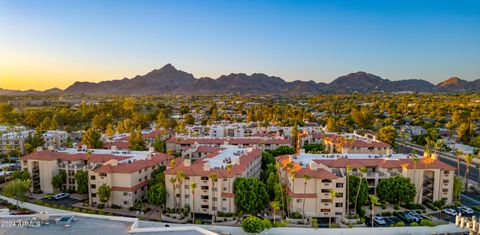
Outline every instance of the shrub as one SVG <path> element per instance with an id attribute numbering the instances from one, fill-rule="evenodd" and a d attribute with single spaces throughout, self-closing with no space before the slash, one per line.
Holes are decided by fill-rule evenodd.
<path id="1" fill-rule="evenodd" d="M 257 217 L 253 216 L 250 216 L 245 219 L 242 222 L 241 226 L 245 232 L 250 233 L 259 233 L 263 231 L 264 229 L 264 225 L 262 220 Z"/>
<path id="2" fill-rule="evenodd" d="M 97 205 L 98 210 L 99 209 L 102 209 L 106 206 L 102 203 L 101 203 Z"/>
<path id="3" fill-rule="evenodd" d="M 388 212 L 382 212 L 381 215 L 384 216 L 391 216 L 392 214 L 393 213 L 386 211 Z"/>
<path id="4" fill-rule="evenodd" d="M 66 210 L 66 206 L 62 204 L 63 205 L 61 205 L 57 208 L 64 210 Z"/>
<path id="5" fill-rule="evenodd" d="M 318 220 L 316 218 L 312 218 L 311 223 L 312 223 L 312 227 L 315 229 L 318 229 Z"/>
<path id="6" fill-rule="evenodd" d="M 417 226 L 420 225 L 416 222 L 413 222 L 409 225 L 413 226 Z"/>
<path id="7" fill-rule="evenodd" d="M 302 218 L 302 215 L 300 213 L 296 212 L 292 212 L 291 215 L 292 218 L 294 219 L 298 219 Z"/>
<path id="8" fill-rule="evenodd" d="M 264 218 L 262 222 L 263 222 L 263 225 L 264 229 L 270 229 L 272 227 L 272 223 L 269 219 L 265 218 Z"/>
<path id="9" fill-rule="evenodd" d="M 80 212 L 80 209 L 78 208 L 73 208 L 73 211 L 76 212 Z"/>
<path id="10" fill-rule="evenodd" d="M 90 212 L 86 209 L 81 209 L 81 213 L 88 213 Z"/>
<path id="11" fill-rule="evenodd" d="M 384 204 L 382 204 L 381 207 L 382 209 L 386 209 L 386 205 Z"/>
<path id="12" fill-rule="evenodd" d="M 274 222 L 273 227 L 286 227 L 288 225 L 288 221 L 283 221 L 285 222 L 279 221 L 275 221 L 275 224 Z"/>
<path id="13" fill-rule="evenodd" d="M 113 209 L 121 209 L 121 206 L 114 204 L 112 204 L 111 207 Z"/>
<path id="14" fill-rule="evenodd" d="M 331 223 L 330 228 L 338 228 L 338 225 L 336 224 L 332 224 Z"/>
<path id="15" fill-rule="evenodd" d="M 399 210 L 400 209 L 399 205 L 394 205 L 394 210 Z"/>
<path id="16" fill-rule="evenodd" d="M 38 205 L 42 205 L 45 203 L 41 200 L 37 199 L 33 201 L 33 203 Z"/>
<path id="17" fill-rule="evenodd" d="M 395 224 L 389 225 L 392 227 L 404 227 L 405 225 L 405 223 L 401 221 L 399 222 L 398 222 Z"/>
<path id="18" fill-rule="evenodd" d="M 426 219 L 422 219 L 420 223 L 421 226 L 434 226 L 433 222 L 430 220 Z"/>
<path id="19" fill-rule="evenodd" d="M 361 207 L 358 211 L 359 217 L 365 217 L 365 213 L 366 213 L 364 209 L 362 208 Z"/>
<path id="20" fill-rule="evenodd" d="M 444 199 L 439 200 L 435 201 L 431 204 L 434 204 L 432 205 L 440 209 L 444 207 L 446 202 Z"/>

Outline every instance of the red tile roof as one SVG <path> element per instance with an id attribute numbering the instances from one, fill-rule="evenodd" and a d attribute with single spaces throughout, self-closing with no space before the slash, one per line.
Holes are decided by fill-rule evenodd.
<path id="1" fill-rule="evenodd" d="M 48 150 L 38 151 L 21 157 L 21 161 L 28 160 L 37 160 L 50 161 L 55 160 L 74 161 L 87 160 L 87 159 L 91 162 L 95 162 L 102 163 L 108 161 L 112 159 L 124 160 L 130 158 L 125 156 L 116 156 L 112 154 L 91 154 L 89 160 L 86 152 L 80 152 L 72 154 L 63 152 L 52 151 Z"/>
<path id="2" fill-rule="evenodd" d="M 132 173 L 140 170 L 143 169 L 154 166 L 168 160 L 173 158 L 173 157 L 163 153 L 154 153 L 156 154 L 152 155 L 151 159 L 139 160 L 134 161 L 131 163 L 119 163 L 118 165 L 114 166 L 110 164 L 105 165 L 95 169 L 93 171 L 97 173 Z"/>
<path id="3" fill-rule="evenodd" d="M 173 168 L 174 169 L 170 168 L 165 171 L 165 174 L 170 175 L 176 175 L 179 170 L 183 171 L 186 176 L 208 176 L 212 173 L 216 173 L 219 178 L 227 178 L 239 175 L 243 173 L 247 167 L 248 164 L 257 158 L 261 157 L 261 150 L 257 149 L 253 149 L 253 150 L 247 153 L 240 157 L 240 165 L 232 164 L 232 169 L 229 175 L 225 168 L 221 169 L 211 168 L 207 171 L 204 170 L 204 159 L 213 157 L 217 155 L 217 153 L 212 153 L 206 156 L 205 158 L 192 161 L 191 165 L 187 167 L 183 163 L 185 157 L 177 158 L 175 160 L 177 165 Z"/>
<path id="4" fill-rule="evenodd" d="M 131 187 L 120 187 L 114 186 L 110 189 L 113 191 L 127 191 L 132 192 L 139 189 L 140 188 L 148 184 L 148 181 L 143 181 L 145 182 L 142 182 L 138 184 Z"/>
<path id="5" fill-rule="evenodd" d="M 231 145 L 250 144 L 290 144 L 290 140 L 281 138 L 229 138 L 231 139 L 225 138 L 184 138 L 186 139 L 180 138 L 172 137 L 166 141 L 167 143 L 186 144 L 193 144 L 196 142 L 200 144 L 210 144 L 221 145 L 226 142 Z"/>
<path id="6" fill-rule="evenodd" d="M 317 194 L 315 193 L 293 193 L 291 189 L 287 186 L 287 190 L 288 196 L 292 197 L 293 198 L 317 198 Z"/>
<path id="7" fill-rule="evenodd" d="M 381 141 L 375 140 L 367 141 L 359 139 L 355 139 L 349 140 L 342 136 L 335 134 L 327 134 L 324 139 L 324 140 L 333 144 L 348 148 L 367 148 L 371 147 L 376 148 L 387 148 L 391 147 L 389 144 Z"/>

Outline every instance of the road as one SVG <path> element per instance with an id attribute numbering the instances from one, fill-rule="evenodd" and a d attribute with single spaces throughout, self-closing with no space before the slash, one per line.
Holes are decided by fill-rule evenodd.
<path id="1" fill-rule="evenodd" d="M 443 152 L 437 152 L 437 156 L 441 161 L 446 163 L 457 168 L 457 159 L 453 156 L 449 154 L 447 154 Z M 473 184 L 477 182 L 477 177 L 478 173 L 477 164 L 473 163 L 472 163 L 469 168 L 469 182 Z M 419 155 L 423 155 L 424 151 L 424 148 L 420 146 L 414 145 L 407 143 L 406 146 L 409 152 L 413 150 L 417 151 Z M 460 176 L 463 177 L 465 176 L 466 166 L 465 162 L 462 158 L 461 160 L 460 169 Z M 401 143 L 397 143 L 401 145 L 403 144 Z M 457 172 L 456 170 L 455 173 Z"/>

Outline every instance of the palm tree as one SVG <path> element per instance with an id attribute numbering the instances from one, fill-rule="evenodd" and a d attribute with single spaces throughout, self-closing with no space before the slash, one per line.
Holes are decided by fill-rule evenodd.
<path id="1" fill-rule="evenodd" d="M 330 192 L 330 196 L 331 202 L 333 206 L 332 207 L 336 206 L 335 205 L 334 200 L 337 196 L 337 193 L 333 188 Z M 332 212 L 330 212 L 329 225 L 330 228 L 331 226 L 331 218 Z"/>
<path id="2" fill-rule="evenodd" d="M 192 194 L 192 210 L 191 208 L 192 216 L 192 220 L 194 224 L 195 222 L 195 214 L 194 210 L 195 210 L 194 206 L 195 196 L 194 198 L 195 194 L 195 190 L 197 187 L 197 186 L 196 182 L 191 182 L 190 186 Z"/>
<path id="3" fill-rule="evenodd" d="M 214 173 L 210 173 L 209 176 L 212 181 L 212 185 L 214 189 L 215 187 L 215 185 L 218 180 L 218 176 L 217 174 L 213 172 Z M 215 217 L 216 217 L 216 210 L 217 212 L 216 206 L 216 202 L 213 200 L 212 199 L 213 207 L 214 217 L 213 217 L 212 218 L 212 223 L 214 222 L 214 218 Z M 216 192 L 215 190 L 215 193 L 218 191 L 218 188 Z M 215 194 L 215 197 L 216 198 L 219 198 L 217 197 L 216 196 Z"/>
<path id="4" fill-rule="evenodd" d="M 274 223 L 275 225 L 276 219 L 277 218 L 275 218 L 277 210 L 280 208 L 280 203 L 277 201 L 271 201 L 269 204 L 272 210 L 272 212 Z"/>
<path id="5" fill-rule="evenodd" d="M 176 189 L 175 184 L 177 180 L 175 176 L 171 177 L 173 178 L 170 178 L 169 182 L 171 183 L 173 187 L 173 192 L 174 210 L 175 212 L 177 208 L 176 203 L 177 202 L 176 195 Z"/>
<path id="6" fill-rule="evenodd" d="M 230 186 L 231 181 L 230 183 L 231 178 L 232 164 L 228 163 L 226 166 L 227 173 L 229 178 L 228 179 L 228 188 L 229 192 L 230 192 L 234 193 L 233 192 L 231 189 L 231 184 Z M 229 209 L 233 211 L 231 205 L 231 197 L 229 200 Z"/>
<path id="7" fill-rule="evenodd" d="M 179 200 L 179 206 L 182 207 L 182 184 L 185 178 L 186 177 L 184 172 L 181 170 L 177 172 L 177 181 L 179 185 L 179 193 L 180 195 Z"/>
<path id="8" fill-rule="evenodd" d="M 465 173 L 465 192 L 469 191 L 468 190 L 468 183 L 469 169 L 471 162 L 473 159 L 473 154 L 468 153 L 468 154 L 465 155 L 466 170 Z"/>
<path id="9" fill-rule="evenodd" d="M 419 160 L 416 155 L 417 154 L 414 154 L 412 160 L 413 160 L 414 174 L 413 181 L 415 185 L 416 183 L 416 176 L 417 164 Z M 418 204 L 419 203 L 418 198 L 420 194 L 420 192 L 418 192 L 417 195 L 416 203 Z"/>
<path id="10" fill-rule="evenodd" d="M 7 176 L 6 172 L 8 171 L 9 165 L 6 165 L 2 167 L 3 173 L 4 171 L 4 175 L 5 185 L 7 182 Z"/>
<path id="11" fill-rule="evenodd" d="M 309 175 L 304 175 L 304 195 L 305 197 L 307 185 L 308 181 L 312 178 Z M 305 220 L 305 204 L 306 198 L 304 198 L 303 201 L 303 210 L 302 208 L 303 213 L 303 217 Z"/>
<path id="12" fill-rule="evenodd" d="M 372 215 L 371 217 L 372 221 L 372 225 L 370 226 L 374 227 L 373 226 L 374 210 L 375 206 L 379 204 L 379 200 L 378 197 L 377 197 L 374 195 L 370 195 L 370 200 L 372 208 Z"/>
<path id="13" fill-rule="evenodd" d="M 360 192 L 360 191 L 362 184 L 364 175 L 367 171 L 368 170 L 364 167 L 360 168 L 359 169 L 360 175 L 359 184 L 357 190 L 356 196 L 355 199 L 355 203 L 354 210 L 356 211 L 357 209 L 358 199 Z"/>
<path id="14" fill-rule="evenodd" d="M 347 208 L 347 216 L 349 213 L 349 207 L 350 203 L 349 196 L 349 186 L 348 181 L 349 183 L 349 177 L 352 170 L 352 167 L 349 165 L 347 165 L 346 168 L 346 177 L 347 175 L 346 182 L 346 200 L 347 206 L 346 204 Z"/>

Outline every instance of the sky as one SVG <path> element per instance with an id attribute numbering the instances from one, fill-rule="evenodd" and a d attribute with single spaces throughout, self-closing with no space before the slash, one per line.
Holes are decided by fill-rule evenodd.
<path id="1" fill-rule="evenodd" d="M 59 1 L 37 0 L 0 0 L 0 89 L 46 89 L 54 87 L 65 88 L 77 81 L 97 81 L 119 79 L 141 75 L 170 63 L 177 68 L 192 73 L 196 78 L 205 76 L 216 78 L 222 74 L 259 72 L 281 77 L 287 81 L 300 80 L 313 80 L 317 82 L 330 82 L 339 76 L 358 71 L 365 71 L 391 80 L 408 79 L 425 79 L 435 84 L 454 75 L 466 80 L 480 79 L 480 1 L 459 0 L 377 0 L 320 0 L 316 1 L 296 0 L 274 0 L 270 1 L 254 0 L 205 0 L 111 1 L 79 0 Z"/>

